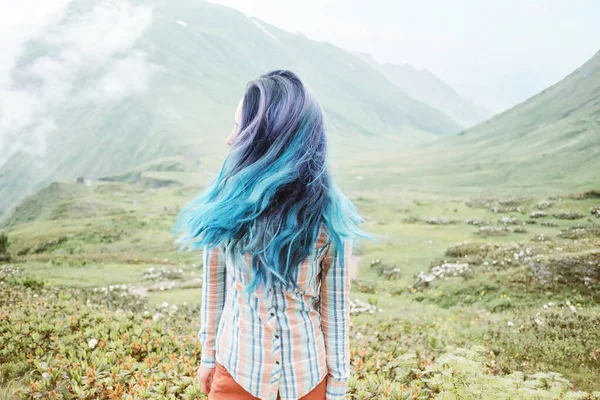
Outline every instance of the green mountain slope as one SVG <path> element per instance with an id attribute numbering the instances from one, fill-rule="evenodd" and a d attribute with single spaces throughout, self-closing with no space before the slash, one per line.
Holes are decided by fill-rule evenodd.
<path id="1" fill-rule="evenodd" d="M 491 117 L 493 112 L 470 101 L 464 98 L 451 87 L 439 78 L 429 71 L 425 69 L 417 69 L 408 64 L 402 65 L 396 65 L 388 63 L 380 64 L 368 54 L 360 53 L 359 56 L 364 60 L 377 69 L 391 81 L 404 91 L 408 95 L 425 103 L 443 112 L 466 127 L 470 127 Z"/>
<path id="2" fill-rule="evenodd" d="M 232 127 L 233 113 L 247 81 L 272 69 L 289 68 L 299 73 L 314 91 L 323 104 L 335 152 L 392 151 L 460 131 L 460 125 L 441 112 L 408 96 L 388 81 L 385 76 L 357 57 L 330 44 L 317 42 L 281 30 L 228 8 L 195 0 L 176 0 L 159 3 L 139 0 L 127 7 L 84 0 L 74 0 L 67 9 L 64 19 L 29 46 L 19 62 L 14 81 L 15 90 L 40 100 L 33 122 L 22 130 L 23 136 L 30 135 L 44 147 L 43 154 L 14 153 L 3 164 L 0 156 L 0 214 L 25 196 L 55 180 L 72 179 L 78 176 L 90 178 L 121 174 L 144 163 L 159 159 L 176 158 L 195 161 L 214 169 L 227 150 L 225 139 Z"/>
<path id="3" fill-rule="evenodd" d="M 389 183 L 404 185 L 414 184 L 423 187 L 442 187 L 462 192 L 467 189 L 505 191 L 511 187 L 531 191 L 548 191 L 563 189 L 580 189 L 598 186 L 600 166 L 600 52 L 561 81 L 521 104 L 479 125 L 450 138 L 445 138 L 394 158 L 399 172 L 388 175 Z M 378 160 L 379 165 L 393 160 Z"/>

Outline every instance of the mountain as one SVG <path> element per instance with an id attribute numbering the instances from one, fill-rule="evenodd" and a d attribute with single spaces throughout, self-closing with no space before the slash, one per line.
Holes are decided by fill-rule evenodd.
<path id="1" fill-rule="evenodd" d="M 11 100 L 2 104 L 16 116 L 0 126 L 0 138 L 8 138 L 0 156 L 0 214 L 20 199 L 55 180 L 119 175 L 139 165 L 157 160 L 189 161 L 194 169 L 198 164 L 215 170 L 227 150 L 225 140 L 231 129 L 235 107 L 248 81 L 272 69 L 287 68 L 297 71 L 319 98 L 325 110 L 334 155 L 364 151 L 392 151 L 460 131 L 461 126 L 442 112 L 407 95 L 389 82 L 383 74 L 354 55 L 327 43 L 318 42 L 290 33 L 226 7 L 196 0 L 105 2 L 74 0 L 67 7 L 62 18 L 37 39 L 29 42 L 12 73 L 11 86 L 0 97 Z"/>
<path id="2" fill-rule="evenodd" d="M 493 112 L 472 102 L 462 97 L 451 87 L 432 73 L 426 69 L 417 69 L 408 64 L 402 65 L 396 65 L 388 63 L 380 64 L 370 55 L 363 53 L 356 54 L 377 69 L 409 96 L 419 100 L 443 112 L 466 127 L 472 126 L 487 119 L 493 115 Z"/>
<path id="3" fill-rule="evenodd" d="M 600 170 L 600 51 L 588 61 L 561 81 L 522 103 L 456 136 L 442 139 L 394 157 L 400 173 L 388 175 L 389 182 L 397 185 L 448 188 L 461 192 L 468 190 L 492 190 L 505 192 L 511 188 L 533 191 L 549 191 L 597 188 L 599 183 L 598 174 Z M 378 163 L 392 162 L 392 159 L 380 159 Z"/>

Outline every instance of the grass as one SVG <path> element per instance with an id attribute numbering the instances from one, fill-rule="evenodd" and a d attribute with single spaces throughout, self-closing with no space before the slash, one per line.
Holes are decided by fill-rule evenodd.
<path id="1" fill-rule="evenodd" d="M 571 381 L 574 388 L 589 391 L 600 389 L 595 376 L 599 373 L 600 325 L 594 318 L 600 313 L 599 300 L 593 296 L 594 289 L 575 281 L 570 284 L 542 285 L 525 262 L 506 262 L 517 252 L 530 248 L 532 260 L 544 264 L 563 257 L 577 257 L 590 253 L 600 246 L 600 237 L 592 234 L 582 239 L 568 239 L 558 236 L 563 230 L 583 224 L 596 226 L 600 223 L 588 211 L 598 203 L 596 198 L 574 199 L 570 197 L 554 198 L 547 205 L 548 197 L 517 197 L 510 200 L 454 197 L 433 195 L 417 198 L 409 196 L 384 196 L 374 193 L 353 196 L 354 202 L 367 221 L 365 228 L 381 236 L 378 242 L 360 242 L 355 251 L 362 256 L 358 279 L 352 286 L 352 296 L 384 310 L 380 313 L 353 316 L 353 326 L 385 326 L 392 318 L 396 323 L 387 334 L 405 354 L 422 350 L 431 357 L 449 354 L 447 346 L 463 347 L 482 346 L 487 349 L 485 376 L 507 376 L 515 371 L 529 373 L 558 371 Z M 180 253 L 169 231 L 179 207 L 197 191 L 193 188 L 167 187 L 151 189 L 127 182 L 95 183 L 82 191 L 76 184 L 62 183 L 61 191 L 68 194 L 72 188 L 79 191 L 77 196 L 66 196 L 69 207 L 59 201 L 50 207 L 63 210 L 54 220 L 44 211 L 45 218 L 13 225 L 3 231 L 8 235 L 11 264 L 21 269 L 21 284 L 35 289 L 37 280 L 44 281 L 44 288 L 63 287 L 89 290 L 123 283 L 150 289 L 155 283 L 143 279 L 144 273 L 149 267 L 182 268 L 184 277 L 175 283 L 189 283 L 200 276 L 201 258 L 199 253 Z M 145 300 L 150 310 L 163 304 L 198 307 L 202 291 L 197 283 L 188 288 L 149 291 Z M 446 262 L 470 262 L 472 270 L 469 276 L 437 279 L 427 287 L 415 289 L 416 274 Z M 476 234 L 478 227 L 466 221 L 478 219 L 491 226 L 503 226 L 502 217 L 514 217 L 519 225 L 509 225 L 505 236 L 482 237 Z M 375 259 L 388 266 L 398 266 L 401 271 L 400 279 L 384 280 L 370 264 Z M 372 364 L 356 385 L 355 398 L 359 398 L 374 370 Z M 585 214 L 584 219 L 570 220 L 554 218 L 560 211 Z M 103 205 L 93 214 L 82 218 L 81 209 L 90 203 Z M 555 329 L 537 330 L 536 318 L 548 324 L 556 323 Z M 530 214 L 541 209 L 549 215 L 544 218 L 531 218 Z M 526 233 L 513 233 L 514 226 L 524 226 Z M 532 240 L 540 235 L 550 239 L 542 242 Z M 542 226 L 541 221 L 554 222 L 554 226 Z M 576 315 L 568 308 L 567 301 L 577 310 Z M 498 204 L 507 209 L 497 213 Z M 30 208 L 24 206 L 21 211 L 26 214 Z M 28 220 L 23 216 L 16 215 L 17 220 Z M 550 310 L 543 307 L 554 303 Z"/>

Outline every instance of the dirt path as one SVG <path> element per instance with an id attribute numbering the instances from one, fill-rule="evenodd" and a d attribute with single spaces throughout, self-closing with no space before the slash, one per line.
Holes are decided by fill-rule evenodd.
<path id="1" fill-rule="evenodd" d="M 355 279 L 358 275 L 359 269 L 359 265 L 363 257 L 361 256 L 356 255 L 352 255 L 350 265 L 350 277 Z"/>

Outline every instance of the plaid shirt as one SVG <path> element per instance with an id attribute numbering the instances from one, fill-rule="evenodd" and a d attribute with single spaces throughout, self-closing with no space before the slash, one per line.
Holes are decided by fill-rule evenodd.
<path id="1" fill-rule="evenodd" d="M 326 400 L 339 400 L 345 397 L 350 372 L 349 335 L 350 311 L 349 299 L 351 282 L 348 268 L 352 249 L 352 239 L 345 239 L 344 268 L 334 262 L 333 255 L 328 250 L 318 254 L 317 249 L 325 245 L 332 245 L 327 236 L 323 225 L 313 251 L 298 268 L 297 279 L 299 290 L 272 290 L 266 296 L 261 285 L 255 294 L 244 297 L 243 290 L 253 277 L 246 270 L 225 259 L 223 247 L 219 246 L 209 249 L 205 246 L 201 316 L 201 326 L 198 336 L 202 345 L 201 365 L 215 368 L 215 361 L 219 362 L 245 390 L 254 396 L 264 400 L 276 400 L 278 392 L 282 400 L 295 400 L 309 393 L 323 378 L 327 378 Z M 245 259 L 249 266 L 251 259 L 249 253 Z"/>

